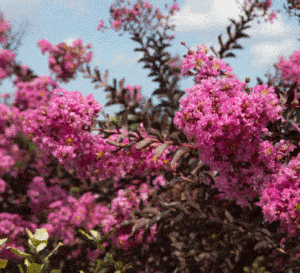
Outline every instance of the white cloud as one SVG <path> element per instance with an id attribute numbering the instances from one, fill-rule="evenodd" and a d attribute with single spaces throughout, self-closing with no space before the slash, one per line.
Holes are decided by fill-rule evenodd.
<path id="1" fill-rule="evenodd" d="M 87 9 L 90 8 L 90 0 L 55 0 L 57 3 L 66 5 L 69 8 L 79 11 L 78 16 L 80 13 L 84 13 L 87 12 Z"/>
<path id="2" fill-rule="evenodd" d="M 282 39 L 288 37 L 290 38 L 297 30 L 297 27 L 290 25 L 284 23 L 283 17 L 281 13 L 277 14 L 277 19 L 273 21 L 273 24 L 269 23 L 271 22 L 266 22 L 262 20 L 260 24 L 254 24 L 251 28 L 247 30 L 247 33 L 252 37 L 258 38 L 261 37 L 265 37 L 266 39 L 273 38 L 278 38 Z"/>
<path id="3" fill-rule="evenodd" d="M 240 6 L 238 5 L 236 0 L 215 0 L 211 1 L 201 0 L 186 0 L 186 4 L 182 7 L 181 11 L 176 14 L 172 19 L 172 23 L 176 25 L 176 30 L 182 32 L 189 32 L 195 30 L 202 31 L 200 30 L 210 29 L 223 26 L 229 22 L 227 18 L 239 19 L 238 15 L 240 14 Z"/>
<path id="4" fill-rule="evenodd" d="M 130 57 L 125 54 L 120 54 L 115 56 L 112 60 L 112 65 L 116 65 L 121 66 L 125 65 L 128 66 L 132 65 L 132 64 L 137 62 L 143 55 L 143 53 L 138 53 L 138 56 L 134 58 Z"/>
<path id="5" fill-rule="evenodd" d="M 66 39 L 62 42 L 65 42 L 68 46 L 72 46 L 72 43 L 76 40 L 78 39 L 74 37 L 70 37 Z"/>
<path id="6" fill-rule="evenodd" d="M 278 62 L 278 57 L 281 55 L 285 56 L 286 58 L 290 56 L 299 46 L 298 47 L 299 42 L 298 42 L 294 39 L 285 39 L 287 40 L 283 40 L 276 42 L 265 42 L 259 43 L 253 46 L 250 50 L 250 51 L 254 58 L 251 64 L 255 67 L 265 67 L 272 64 L 276 62 Z"/>

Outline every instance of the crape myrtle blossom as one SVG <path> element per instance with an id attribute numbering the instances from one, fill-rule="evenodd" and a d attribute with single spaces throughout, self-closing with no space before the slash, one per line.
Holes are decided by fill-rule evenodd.
<path id="1" fill-rule="evenodd" d="M 47 106 L 42 106 L 34 110 L 27 110 L 24 117 L 23 126 L 24 132 L 32 139 L 34 143 L 38 144 L 40 149 L 58 159 L 60 163 L 68 170 L 76 170 L 77 176 L 83 180 L 89 179 L 92 183 L 110 178 L 117 182 L 127 174 L 134 174 L 138 175 L 158 173 L 163 168 L 171 170 L 169 153 L 176 148 L 171 145 L 165 150 L 160 158 L 156 158 L 155 149 L 159 144 L 154 143 L 152 147 L 148 147 L 143 150 L 138 150 L 133 146 L 130 151 L 124 152 L 120 151 L 113 155 L 110 151 L 116 151 L 117 147 L 108 143 L 108 141 L 118 142 L 123 146 L 129 143 L 128 133 L 121 129 L 119 134 L 116 129 L 114 134 L 109 137 L 111 138 L 103 139 L 101 135 L 92 135 L 89 129 L 101 110 L 101 106 L 94 100 L 92 94 L 85 98 L 79 91 L 69 92 L 61 88 L 53 90 L 53 96 Z M 145 132 L 145 136 L 149 137 Z"/>
<path id="2" fill-rule="evenodd" d="M 7 41 L 7 34 L 6 34 L 9 29 L 10 31 L 11 26 L 9 22 L 4 19 L 4 15 L 3 12 L 0 11 L 0 44 L 4 45 Z"/>
<path id="3" fill-rule="evenodd" d="M 292 6 L 289 6 L 290 9 L 300 9 L 300 1 L 298 0 L 288 0 L 288 4 Z"/>
<path id="4" fill-rule="evenodd" d="M 218 58 L 216 58 L 212 55 L 209 57 L 205 56 L 209 51 L 203 43 L 201 46 L 197 46 L 196 52 L 189 50 L 187 55 L 181 61 L 181 76 L 188 76 L 195 75 L 195 80 L 194 78 L 195 83 L 199 83 L 202 79 L 206 79 L 210 77 L 217 77 L 221 75 L 225 75 L 230 76 L 232 68 L 222 60 Z M 181 44 L 185 44 L 184 42 Z M 190 70 L 196 71 L 194 72 Z"/>
<path id="5" fill-rule="evenodd" d="M 169 18 L 175 14 L 175 12 L 180 10 L 179 6 L 175 3 L 170 7 L 169 11 L 169 15 L 165 16 L 161 12 L 158 8 L 154 10 L 153 6 L 146 1 L 137 0 L 135 4 L 131 8 L 127 8 L 123 5 L 125 1 L 118 1 L 110 7 L 110 11 L 112 19 L 110 27 L 115 29 L 115 31 L 123 30 L 124 31 L 128 30 L 135 31 L 132 23 L 137 23 L 139 28 L 148 29 L 151 27 L 154 30 L 160 26 L 164 25 L 165 30 L 169 29 L 174 28 L 174 25 L 169 25 L 168 22 Z M 97 28 L 99 30 L 105 28 L 103 20 L 101 20 Z M 172 36 L 168 36 L 169 41 L 175 38 L 173 34 Z M 158 21 L 154 24 L 152 23 L 155 18 Z M 127 1 L 127 3 L 130 7 L 131 2 Z M 166 8 L 169 5 L 165 5 Z"/>
<path id="6" fill-rule="evenodd" d="M 140 91 L 141 90 L 141 86 L 137 85 L 133 86 L 131 85 L 127 85 L 126 87 L 127 91 L 124 96 L 125 100 L 129 103 L 128 104 L 133 101 L 137 101 L 137 102 L 141 100 L 142 98 Z"/>
<path id="7" fill-rule="evenodd" d="M 37 43 L 41 50 L 43 54 L 49 53 L 48 62 L 51 73 L 56 75 L 56 80 L 61 80 L 64 82 L 69 82 L 70 79 L 75 77 L 76 71 L 85 63 L 89 63 L 92 59 L 92 51 L 86 51 L 92 47 L 89 43 L 86 47 L 84 47 L 81 39 L 76 39 L 78 40 L 73 41 L 72 46 L 69 46 L 65 43 L 60 43 L 57 45 L 52 45 L 46 40 L 42 39 Z"/>
<path id="8" fill-rule="evenodd" d="M 281 232 L 288 232 L 288 238 L 296 235 L 300 235 L 300 179 L 299 172 L 300 168 L 299 163 L 300 159 L 300 155 L 298 153 L 297 157 L 293 158 L 289 163 L 282 167 L 274 177 L 273 181 L 263 192 L 260 201 L 256 204 L 262 207 L 263 211 L 262 211 L 267 221 L 271 222 L 279 220 L 281 221 Z"/>
<path id="9" fill-rule="evenodd" d="M 60 86 L 48 76 L 40 76 L 36 78 L 29 82 L 21 82 L 14 84 L 17 90 L 14 95 L 14 106 L 18 107 L 22 111 L 29 109 L 35 109 L 43 105 L 47 104 L 51 97 L 52 90 Z"/>
<path id="10" fill-rule="evenodd" d="M 18 108 L 6 106 L 5 104 L 0 104 L 0 177 L 7 173 L 13 173 L 16 175 L 15 171 L 16 171 L 13 167 L 15 163 L 16 158 L 18 158 L 20 151 L 19 147 L 14 143 L 13 139 L 20 130 L 18 118 L 19 111 Z"/>
<path id="11" fill-rule="evenodd" d="M 19 256 L 14 255 L 9 249 L 6 249 L 6 247 L 10 246 L 20 250 L 24 252 L 25 250 L 23 246 L 28 244 L 27 239 L 22 239 L 22 237 L 27 236 L 26 229 L 27 228 L 33 232 L 37 229 L 37 225 L 28 221 L 23 220 L 21 216 L 17 214 L 4 213 L 0 213 L 0 238 L 6 238 L 8 239 L 2 247 L 1 254 L 1 259 L 6 259 L 10 260 L 15 258 L 20 259 Z"/>
<path id="12" fill-rule="evenodd" d="M 187 136 L 194 140 L 199 152 L 200 159 L 214 169 L 219 171 L 219 175 L 216 179 L 216 185 L 220 191 L 225 193 L 228 197 L 237 199 L 237 203 L 243 207 L 248 205 L 248 201 L 259 195 L 272 179 L 272 174 L 276 173 L 281 164 L 279 151 L 268 142 L 261 142 L 260 133 L 267 135 L 268 131 L 265 127 L 268 121 L 273 121 L 282 118 L 280 114 L 281 110 L 274 89 L 266 84 L 255 86 L 253 92 L 249 94 L 242 92 L 247 84 L 234 77 L 223 77 L 219 79 L 212 77 L 202 81 L 191 88 L 187 89 L 187 97 L 181 100 L 180 106 L 183 110 L 176 112 L 174 122 Z"/>
<path id="13" fill-rule="evenodd" d="M 49 212 L 46 224 L 42 224 L 40 228 L 46 228 L 49 233 L 50 237 L 56 236 L 63 240 L 63 244 L 74 244 L 75 241 L 76 231 L 80 228 L 84 230 L 89 230 L 93 229 L 97 226 L 100 227 L 101 233 L 105 234 L 117 227 L 117 230 L 109 238 L 114 246 L 115 245 L 119 248 L 123 248 L 128 249 L 142 243 L 143 229 L 139 230 L 132 239 L 128 239 L 133 227 L 132 225 L 125 227 L 120 227 L 120 224 L 125 220 L 130 219 L 130 212 L 134 209 L 138 209 L 139 201 L 147 202 L 149 187 L 146 183 L 142 183 L 139 188 L 133 185 L 129 186 L 126 190 L 119 190 L 116 197 L 112 199 L 111 203 L 108 206 L 95 203 L 97 196 L 92 194 L 91 192 L 87 192 L 78 199 L 72 197 L 60 199 L 52 203 L 48 206 Z M 147 238 L 147 243 L 149 243 L 155 239 L 156 229 L 156 225 L 151 227 L 151 231 Z"/>
<path id="14" fill-rule="evenodd" d="M 16 56 L 16 53 L 10 50 L 0 49 L 0 80 L 2 80 L 10 76 L 13 72 L 14 61 Z"/>
<path id="15" fill-rule="evenodd" d="M 35 177 L 29 185 L 27 190 L 27 194 L 30 199 L 29 207 L 30 207 L 34 215 L 38 215 L 41 211 L 45 211 L 51 203 L 55 202 L 54 201 L 66 199 L 68 198 L 68 196 L 67 192 L 57 185 L 54 185 L 50 187 L 46 187 L 46 184 L 43 177 Z"/>
<path id="16" fill-rule="evenodd" d="M 89 146 L 84 141 L 91 136 L 88 126 L 91 126 L 101 110 L 101 105 L 94 100 L 93 95 L 89 95 L 85 99 L 79 91 L 69 92 L 62 88 L 53 89 L 53 96 L 47 106 L 42 106 L 34 110 L 27 110 L 23 122 L 24 132 L 36 143 L 40 144 L 40 148 L 58 158 L 61 163 L 64 159 L 70 161 L 78 155 L 81 154 L 85 155 L 85 146 Z"/>
<path id="17" fill-rule="evenodd" d="M 273 20 L 277 18 L 277 14 L 275 13 L 280 13 L 280 10 L 272 11 L 274 10 L 269 10 L 272 5 L 273 1 L 274 0 L 244 0 L 243 5 L 243 7 L 246 11 L 247 9 L 247 8 L 253 4 L 254 4 L 256 8 L 260 11 L 263 11 L 263 13 L 260 17 L 264 17 L 265 22 L 269 22 L 273 23 Z M 260 23 L 260 21 L 257 22 Z"/>
<path id="18" fill-rule="evenodd" d="M 279 57 L 279 61 L 277 64 L 277 65 L 281 71 L 281 78 L 287 82 L 287 83 L 292 82 L 298 83 L 296 84 L 299 85 L 300 81 L 300 68 L 299 64 L 300 58 L 300 51 L 294 51 L 292 55 L 290 56 L 288 60 L 287 60 L 282 56 Z"/>

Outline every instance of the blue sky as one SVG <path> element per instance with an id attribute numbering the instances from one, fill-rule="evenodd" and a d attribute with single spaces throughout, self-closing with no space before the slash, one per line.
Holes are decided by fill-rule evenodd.
<path id="1" fill-rule="evenodd" d="M 97 26 L 102 18 L 108 26 L 109 8 L 114 1 L 110 0 L 103 1 L 95 0 L 0 0 L 0 9 L 4 12 L 5 16 L 16 28 L 23 22 L 29 22 L 26 34 L 22 41 L 23 45 L 19 48 L 17 60 L 30 67 L 39 75 L 50 75 L 47 63 L 47 56 L 42 54 L 37 45 L 38 39 L 45 39 L 55 44 L 64 41 L 70 43 L 78 38 L 82 38 L 84 45 L 91 43 L 94 57 L 91 63 L 91 69 L 97 65 L 102 75 L 107 68 L 109 71 L 108 81 L 111 85 L 114 76 L 118 81 L 125 76 L 125 84 L 142 85 L 142 94 L 148 98 L 158 85 L 146 77 L 150 70 L 142 69 L 142 64 L 136 62 L 143 54 L 132 51 L 138 44 L 132 41 L 127 33 L 120 37 L 113 29 L 107 30 L 103 33 L 97 31 Z M 288 58 L 294 51 L 299 49 L 300 43 L 296 38 L 300 38 L 299 23 L 295 18 L 289 19 L 282 7 L 284 0 L 274 0 L 274 9 L 282 10 L 274 24 L 263 22 L 257 25 L 256 21 L 251 23 L 252 27 L 245 32 L 252 38 L 238 40 L 245 49 L 233 51 L 237 57 L 225 59 L 233 68 L 233 72 L 243 81 L 246 77 L 251 77 L 250 88 L 255 85 L 258 76 L 265 80 L 264 74 L 272 68 L 272 64 L 278 60 L 278 56 L 282 55 Z M 178 0 L 181 10 L 174 18 L 173 22 L 177 26 L 174 33 L 175 37 L 169 50 L 173 56 L 177 53 L 182 57 L 188 51 L 180 42 L 185 41 L 188 46 L 194 49 L 203 43 L 208 47 L 212 45 L 218 50 L 218 35 L 222 33 L 224 42 L 227 38 L 226 27 L 230 24 L 228 17 L 238 19 L 240 11 L 238 2 L 243 0 Z M 78 90 L 85 96 L 92 93 L 97 101 L 104 106 L 106 93 L 101 89 L 93 89 L 93 85 L 90 80 L 83 78 L 79 72 L 77 79 L 61 86 L 70 91 Z M 14 90 L 10 80 L 5 80 L 0 87 L 0 93 L 9 93 L 13 94 Z M 173 0 L 155 1 L 148 1 L 158 8 L 165 14 L 164 4 L 173 4 Z M 191 78 L 181 80 L 180 85 L 183 90 L 192 86 L 193 82 Z M 111 115 L 120 108 L 113 106 L 104 108 L 105 112 Z M 153 98 L 155 104 L 159 101 Z"/>

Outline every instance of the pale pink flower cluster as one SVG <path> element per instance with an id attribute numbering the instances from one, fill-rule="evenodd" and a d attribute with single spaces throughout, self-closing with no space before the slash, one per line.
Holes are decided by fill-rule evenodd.
<path id="1" fill-rule="evenodd" d="M 203 43 L 201 46 L 197 46 L 196 52 L 189 50 L 187 55 L 181 61 L 181 72 L 182 76 L 191 76 L 191 75 L 195 76 L 195 83 L 199 83 L 202 79 L 206 79 L 210 77 L 217 77 L 221 75 L 230 75 L 232 68 L 228 65 L 222 60 L 218 58 L 216 58 L 212 55 L 209 57 L 206 56 L 209 51 Z"/>
<path id="2" fill-rule="evenodd" d="M 56 74 L 56 80 L 61 80 L 64 82 L 69 82 L 70 79 L 75 77 L 77 69 L 81 67 L 85 63 L 89 63 L 92 59 L 92 52 L 86 50 L 91 48 L 90 44 L 84 47 L 81 39 L 78 39 L 73 42 L 73 46 L 69 46 L 65 43 L 60 43 L 57 45 L 51 45 L 48 41 L 44 40 L 39 40 L 38 44 L 43 54 L 47 52 L 49 53 L 48 61 L 51 72 Z"/>
<path id="3" fill-rule="evenodd" d="M 16 55 L 17 54 L 10 50 L 0 49 L 0 80 L 2 80 L 10 76 L 13 72 L 13 68 Z"/>
<path id="4" fill-rule="evenodd" d="M 17 89 L 14 95 L 14 106 L 18 107 L 22 111 L 29 109 L 36 109 L 43 105 L 46 105 L 49 101 L 51 97 L 52 91 L 60 86 L 48 76 L 40 76 L 29 82 L 20 82 L 14 85 Z"/>
<path id="5" fill-rule="evenodd" d="M 4 45 L 7 41 L 7 36 L 6 32 L 11 28 L 10 23 L 4 19 L 4 15 L 0 10 L 0 44 Z"/>
<path id="6" fill-rule="evenodd" d="M 265 127 L 268 121 L 274 121 L 281 118 L 280 114 L 281 108 L 273 88 L 266 85 L 254 86 L 254 90 L 250 95 L 242 91 L 246 84 L 235 77 L 224 77 L 220 79 L 212 77 L 204 80 L 187 90 L 187 97 L 182 99 L 180 107 L 184 109 L 175 114 L 174 123 L 195 142 L 199 150 L 200 159 L 214 169 L 219 171 L 219 175 L 216 180 L 216 184 L 219 190 L 225 193 L 228 197 L 237 199 L 237 204 L 244 206 L 248 205 L 247 199 L 251 199 L 258 195 L 266 187 L 281 164 L 276 158 L 280 156 L 279 151 L 268 142 L 261 142 L 260 133 L 267 135 L 268 131 Z"/>

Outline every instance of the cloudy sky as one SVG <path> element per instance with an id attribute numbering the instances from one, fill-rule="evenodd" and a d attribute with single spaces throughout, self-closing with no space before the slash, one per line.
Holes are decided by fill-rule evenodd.
<path id="1" fill-rule="evenodd" d="M 92 68 L 97 66 L 102 73 L 108 68 L 110 84 L 114 76 L 118 81 L 125 76 L 125 84 L 142 85 L 142 94 L 148 98 L 157 85 L 147 78 L 148 71 L 143 69 L 137 60 L 141 57 L 141 53 L 132 51 L 137 44 L 131 40 L 128 34 L 119 37 L 115 30 L 107 30 L 103 33 L 96 30 L 101 18 L 108 22 L 110 5 L 115 1 L 109 0 L 102 1 L 96 0 L 0 0 L 0 8 L 16 30 L 23 24 L 28 24 L 27 31 L 22 41 L 23 45 L 19 48 L 17 58 L 23 64 L 28 65 L 39 75 L 50 75 L 47 63 L 47 56 L 42 54 L 37 45 L 38 39 L 45 39 L 54 44 L 64 41 L 70 43 L 77 38 L 81 38 L 85 44 L 91 43 L 94 57 L 91 63 Z M 298 21 L 293 18 L 288 18 L 282 7 L 284 0 L 274 0 L 274 9 L 282 10 L 274 24 L 263 22 L 259 24 L 255 21 L 247 31 L 251 38 L 238 40 L 245 49 L 233 51 L 238 58 L 229 58 L 225 60 L 233 67 L 233 71 L 242 81 L 247 77 L 251 78 L 250 87 L 254 86 L 258 76 L 265 80 L 264 75 L 278 59 L 280 55 L 288 57 L 295 51 L 299 49 L 300 27 Z M 181 10 L 174 18 L 173 22 L 177 27 L 174 33 L 175 37 L 169 49 L 173 56 L 178 53 L 182 57 L 188 50 L 180 44 L 183 40 L 192 50 L 203 43 L 208 47 L 212 45 L 218 50 L 218 35 L 222 33 L 224 42 L 227 38 L 226 27 L 230 24 L 228 17 L 238 20 L 240 12 L 239 3 L 243 0 L 178 0 Z M 79 75 L 76 80 L 61 86 L 70 91 L 78 90 L 85 96 L 92 93 L 97 101 L 104 105 L 106 100 L 103 89 L 94 89 L 90 81 Z M 14 89 L 9 80 L 5 80 L 0 87 L 0 93 L 13 93 Z M 155 7 L 159 7 L 165 14 L 164 4 L 173 4 L 173 0 L 149 0 Z M 186 79 L 180 83 L 183 90 L 193 85 L 192 79 Z M 112 115 L 119 108 L 115 107 L 103 108 L 108 113 Z M 154 103 L 159 102 L 155 98 Z"/>

